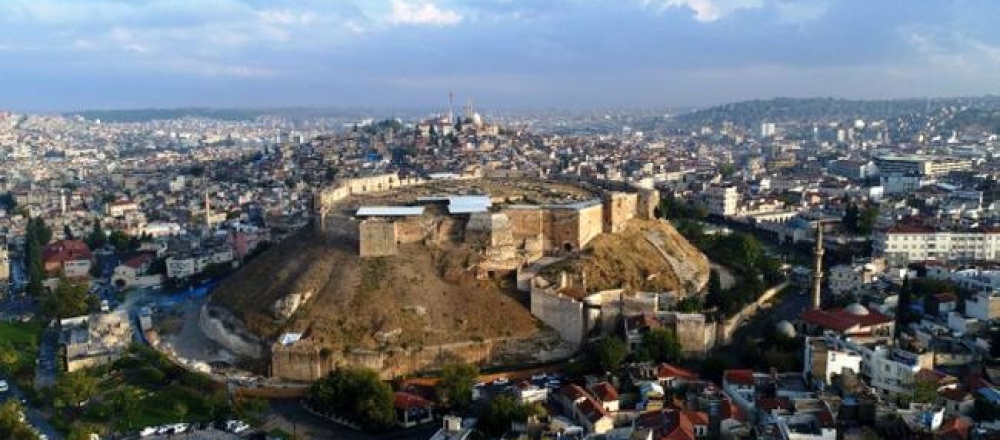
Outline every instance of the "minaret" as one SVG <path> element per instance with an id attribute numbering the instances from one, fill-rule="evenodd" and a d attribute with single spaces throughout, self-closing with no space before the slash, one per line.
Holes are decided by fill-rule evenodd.
<path id="1" fill-rule="evenodd" d="M 449 105 L 448 118 L 449 124 L 453 124 L 455 123 L 454 118 L 454 106 L 453 93 L 449 91 Z"/>
<path id="2" fill-rule="evenodd" d="M 814 309 L 821 309 L 821 285 L 823 276 L 822 269 L 822 261 L 824 252 L 823 245 L 823 226 L 822 222 L 817 222 L 816 246 L 814 252 L 815 260 L 813 278 L 812 307 Z"/>
<path id="3" fill-rule="evenodd" d="M 211 216 L 209 196 L 207 190 L 207 183 L 204 190 L 205 219 L 206 231 L 210 232 L 211 226 L 211 221 L 210 216 Z"/>
<path id="4" fill-rule="evenodd" d="M 61 215 L 65 216 L 67 212 L 67 201 L 65 189 L 60 189 L 60 205 Z"/>

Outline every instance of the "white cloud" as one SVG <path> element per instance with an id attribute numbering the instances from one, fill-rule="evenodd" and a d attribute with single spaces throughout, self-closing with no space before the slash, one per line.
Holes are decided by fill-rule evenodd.
<path id="1" fill-rule="evenodd" d="M 444 26 L 458 24 L 462 19 L 461 15 L 454 11 L 440 8 L 433 3 L 427 2 L 415 2 L 411 3 L 404 0 L 392 0 L 391 5 L 391 11 L 387 22 L 393 24 L 414 24 Z"/>
<path id="2" fill-rule="evenodd" d="M 694 18 L 701 22 L 714 22 L 736 11 L 743 9 L 758 9 L 764 7 L 764 0 L 643 0 L 645 4 L 659 7 L 664 9 L 671 8 L 687 8 L 694 12 Z"/>

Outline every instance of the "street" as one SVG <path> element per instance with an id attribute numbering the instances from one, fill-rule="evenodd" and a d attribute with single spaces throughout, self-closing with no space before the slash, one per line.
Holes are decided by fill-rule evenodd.
<path id="1" fill-rule="evenodd" d="M 353 430 L 336 424 L 304 410 L 297 399 L 278 399 L 270 401 L 271 409 L 264 424 L 261 428 L 266 431 L 275 428 L 279 428 L 287 432 L 302 435 L 311 440 L 387 440 L 391 439 L 410 440 L 425 440 L 429 438 L 440 428 L 440 424 L 435 422 L 405 430 L 398 429 L 382 434 L 370 434 Z"/>
<path id="2" fill-rule="evenodd" d="M 42 414 L 28 403 L 26 403 L 24 394 L 13 381 L 5 378 L 8 381 L 9 389 L 6 393 L 0 393 L 0 399 L 5 401 L 10 400 L 16 400 L 22 402 L 26 418 L 26 422 L 35 427 L 43 434 L 44 434 L 51 440 L 59 439 L 63 438 L 45 419 Z"/>

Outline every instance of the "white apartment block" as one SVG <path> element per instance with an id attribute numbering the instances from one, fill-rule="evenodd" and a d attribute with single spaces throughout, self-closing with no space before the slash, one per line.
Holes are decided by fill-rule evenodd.
<path id="1" fill-rule="evenodd" d="M 914 375 L 922 369 L 932 369 L 934 364 L 934 352 L 915 353 L 878 343 L 865 344 L 855 341 L 850 338 L 837 340 L 836 345 L 861 354 L 861 375 L 867 377 L 871 386 L 887 396 L 895 396 L 909 394 L 913 391 Z"/>
<path id="2" fill-rule="evenodd" d="M 827 279 L 828 285 L 832 293 L 839 295 L 851 293 L 856 293 L 869 286 L 876 280 L 878 274 L 884 270 L 884 265 L 875 263 L 866 263 L 862 264 L 849 264 L 838 265 L 831 267 Z"/>
<path id="3" fill-rule="evenodd" d="M 721 216 L 733 216 L 737 214 L 740 198 L 740 194 L 735 186 L 714 186 L 708 188 L 703 194 L 709 213 Z"/>
<path id="4" fill-rule="evenodd" d="M 1000 231 L 968 231 L 962 232 L 936 231 L 929 228 L 906 226 L 896 226 L 886 231 L 876 233 L 873 246 L 876 256 L 884 257 L 890 266 L 898 267 L 913 262 L 935 261 L 944 262 L 968 262 L 1000 260 Z"/>

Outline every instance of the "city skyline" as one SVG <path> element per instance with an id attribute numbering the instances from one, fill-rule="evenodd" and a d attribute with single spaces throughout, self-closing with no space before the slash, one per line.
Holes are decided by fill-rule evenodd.
<path id="1" fill-rule="evenodd" d="M 0 66 L 7 74 L 5 108 L 35 111 L 66 111 L 86 109 L 202 106 L 219 107 L 439 107 L 449 91 L 501 108 L 566 108 L 702 106 L 756 98 L 822 96 L 867 99 L 991 94 L 1000 80 L 1000 36 L 990 33 L 991 20 L 1000 6 L 986 1 L 955 1 L 944 7 L 929 1 L 630 0 L 626 1 L 418 0 L 307 2 L 238 0 L 124 2 L 120 1 L 16 0 L 0 4 L 0 16 L 6 31 L 0 39 Z"/>

